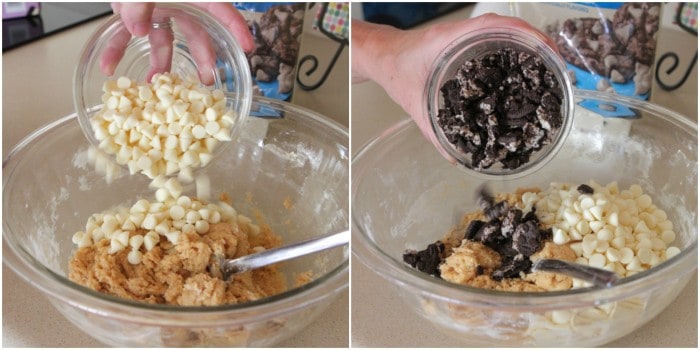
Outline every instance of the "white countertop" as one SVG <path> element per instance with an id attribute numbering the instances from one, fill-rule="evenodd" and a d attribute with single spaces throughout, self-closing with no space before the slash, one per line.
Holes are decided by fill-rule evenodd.
<path id="1" fill-rule="evenodd" d="M 47 123 L 69 114 L 73 113 L 72 90 L 73 71 L 83 45 L 89 36 L 104 19 L 99 19 L 24 46 L 3 54 L 3 112 L 3 160 L 12 147 L 32 131 Z M 100 347 L 105 346 L 79 330 L 54 309 L 42 294 L 3 264 L 2 277 L 3 310 L 2 347 Z M 348 347 L 349 325 L 348 317 L 349 293 L 347 288 L 316 321 L 296 335 L 280 344 L 281 347 Z M 318 90 L 300 93 L 300 104 L 326 115 L 333 115 L 333 119 L 348 126 L 347 98 L 337 97 L 348 96 L 348 77 L 341 72 L 347 72 L 348 61 L 347 52 L 336 68 L 341 74 L 333 73 L 328 82 Z M 324 51 L 324 40 L 311 40 L 315 46 L 306 49 Z"/>
<path id="2" fill-rule="evenodd" d="M 408 307 L 404 303 L 391 283 L 368 268 L 353 255 L 351 262 L 351 281 L 352 295 L 351 316 L 352 324 L 351 347 L 464 347 L 465 344 L 454 339 L 445 337 Z M 635 332 L 606 345 L 606 347 L 698 347 L 698 319 L 697 270 L 687 286 L 673 303 L 658 316 Z M 352 124 L 351 128 L 352 142 L 352 154 L 356 154 L 364 144 L 390 126 L 407 117 L 406 113 L 388 97 L 380 87 L 371 81 L 360 84 L 354 84 L 351 90 Z M 438 19 L 437 21 L 468 17 L 473 14 L 471 7 Z M 672 108 L 679 105 L 670 100 L 665 106 Z M 697 110 L 697 97 L 694 104 L 690 102 Z M 693 84 L 697 87 L 697 73 Z M 696 113 L 688 116 L 696 117 Z M 693 85 L 692 80 L 688 84 Z"/>

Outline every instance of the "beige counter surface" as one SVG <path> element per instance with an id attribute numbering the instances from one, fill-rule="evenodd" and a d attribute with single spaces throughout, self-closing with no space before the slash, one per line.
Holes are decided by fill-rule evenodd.
<path id="1" fill-rule="evenodd" d="M 3 54 L 3 160 L 14 145 L 31 132 L 41 126 L 73 112 L 72 91 L 73 71 L 84 42 L 103 20 L 96 20 Z M 3 308 L 2 347 L 100 347 L 105 345 L 90 337 L 74 326 L 53 308 L 46 298 L 36 289 L 3 264 L 2 284 Z M 349 326 L 348 315 L 349 295 L 347 288 L 341 295 L 316 321 L 296 335 L 278 345 L 284 347 L 347 347 L 349 336 L 348 330 Z M 347 77 L 340 75 L 335 78 L 331 77 L 325 89 L 304 93 L 304 98 L 309 102 L 304 106 L 314 110 L 313 98 L 324 101 L 321 113 L 329 115 L 332 108 L 347 111 L 347 98 L 331 100 L 323 96 L 341 94 L 336 86 L 344 87 L 347 97 Z M 334 119 L 347 127 L 347 114 L 340 113 Z M 347 72 L 347 58 L 344 67 Z"/>
<path id="2" fill-rule="evenodd" d="M 464 347 L 465 343 L 444 336 L 403 303 L 395 287 L 386 279 L 378 275 L 353 255 L 351 277 L 352 294 L 351 317 L 352 323 L 351 346 L 356 347 Z M 636 331 L 605 346 L 610 347 L 698 347 L 698 298 L 697 289 L 698 283 L 696 270 L 686 287 L 675 301 L 657 317 Z M 351 119 L 352 152 L 353 156 L 371 139 L 378 136 L 382 131 L 407 117 L 405 112 L 389 98 L 379 86 L 372 82 L 352 85 Z M 475 14 L 468 8 L 438 20 L 465 18 Z M 675 102 L 671 101 L 655 100 L 671 109 Z M 688 101 L 691 108 L 697 108 L 697 102 Z M 694 82 L 687 83 L 697 85 L 697 74 Z M 690 114 L 691 119 L 697 115 Z"/>

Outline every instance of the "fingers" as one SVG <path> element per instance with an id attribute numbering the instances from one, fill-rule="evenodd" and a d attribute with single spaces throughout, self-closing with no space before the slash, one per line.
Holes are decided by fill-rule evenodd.
<path id="1" fill-rule="evenodd" d="M 124 28 L 111 37 L 100 59 L 100 70 L 108 76 L 112 76 L 117 65 L 123 56 L 127 45 L 132 36 L 127 29 Z"/>
<path id="2" fill-rule="evenodd" d="M 234 35 L 245 52 L 250 52 L 255 48 L 254 41 L 244 17 L 229 3 L 192 3 L 196 6 L 199 7 L 215 17 L 218 20 Z"/>
<path id="3" fill-rule="evenodd" d="M 126 27 L 133 36 L 140 37 L 149 34 L 151 27 L 151 19 L 155 4 L 153 3 L 126 3 L 116 6 L 112 5 L 115 12 L 120 14 L 123 22 Z"/>
<path id="4" fill-rule="evenodd" d="M 216 55 L 212 44 L 210 35 L 204 28 L 188 19 L 178 17 L 176 19 L 179 26 L 188 43 L 189 50 L 197 65 L 200 80 L 203 84 L 210 85 L 214 83 L 214 74 L 216 59 Z"/>
<path id="5" fill-rule="evenodd" d="M 147 81 L 151 81 L 152 76 L 157 73 L 161 73 L 170 72 L 172 61 L 174 36 L 172 31 L 168 28 L 162 29 L 152 29 L 148 37 L 151 52 L 149 56 L 151 68 L 147 76 Z M 154 18 L 154 22 L 163 23 L 167 22 L 170 18 Z"/>
<path id="6" fill-rule="evenodd" d="M 501 27 L 506 28 L 512 28 L 527 32 L 538 37 L 542 41 L 558 53 L 557 47 L 553 39 L 549 36 L 543 33 L 524 20 L 516 17 L 501 16 L 492 13 L 488 13 L 474 18 L 474 22 L 473 25 L 475 29 L 488 27 L 495 28 Z"/>
<path id="7" fill-rule="evenodd" d="M 112 8 L 115 14 L 120 14 L 126 30 L 111 38 L 107 48 L 101 59 L 101 70 L 108 75 L 113 75 L 117 64 L 124 54 L 125 49 L 132 35 L 138 37 L 149 35 L 149 42 L 151 46 L 151 55 L 150 59 L 151 69 L 148 75 L 149 81 L 153 74 L 169 71 L 171 67 L 173 50 L 173 34 L 167 30 L 161 29 L 152 29 L 151 23 L 157 19 L 152 20 L 155 4 L 151 3 L 111 3 Z M 201 82 L 207 85 L 213 85 L 216 59 L 216 54 L 213 47 L 212 39 L 206 30 L 189 19 L 178 17 L 177 21 L 187 41 L 191 54 L 196 62 Z M 244 17 L 229 3 L 192 3 L 196 6 L 209 13 L 223 24 L 233 35 L 238 41 L 244 51 L 249 52 L 254 49 L 254 41 Z"/>

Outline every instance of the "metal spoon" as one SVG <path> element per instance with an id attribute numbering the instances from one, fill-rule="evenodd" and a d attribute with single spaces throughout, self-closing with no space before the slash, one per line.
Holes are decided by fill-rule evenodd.
<path id="1" fill-rule="evenodd" d="M 541 259 L 533 263 L 532 268 L 533 271 L 545 271 L 564 274 L 565 275 L 583 280 L 594 284 L 595 286 L 608 288 L 613 286 L 617 282 L 618 278 L 614 272 L 594 267 L 556 259 Z"/>
<path id="2" fill-rule="evenodd" d="M 285 246 L 279 247 L 233 259 L 226 259 L 220 256 L 219 263 L 220 269 L 223 275 L 223 280 L 226 281 L 233 275 L 283 261 L 292 259 L 313 253 L 348 244 L 350 239 L 349 229 L 341 232 L 320 237 Z"/>

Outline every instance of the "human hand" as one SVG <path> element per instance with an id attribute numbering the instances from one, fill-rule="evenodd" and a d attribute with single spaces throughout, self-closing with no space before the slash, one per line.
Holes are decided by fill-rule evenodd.
<path id="1" fill-rule="evenodd" d="M 556 51 L 556 46 L 550 38 L 519 18 L 501 16 L 493 14 L 486 14 L 481 16 L 455 22 L 442 23 L 419 29 L 402 31 L 389 26 L 371 24 L 360 21 L 352 21 L 352 44 L 353 48 L 352 63 L 353 82 L 371 79 L 380 85 L 394 101 L 408 113 L 417 124 L 424 136 L 434 144 L 438 150 L 442 150 L 437 139 L 434 135 L 423 97 L 425 86 L 430 74 L 433 63 L 446 46 L 467 32 L 488 27 L 496 28 L 501 27 L 518 29 L 529 32 L 541 39 Z M 455 161 L 446 152 L 441 152 L 444 157 L 453 162 Z"/>
<path id="2" fill-rule="evenodd" d="M 171 19 L 158 12 L 155 3 L 111 3 L 114 13 L 120 15 L 125 28 L 114 36 L 110 41 L 101 58 L 100 67 L 103 73 L 110 76 L 114 74 L 115 68 L 125 53 L 126 47 L 132 36 L 139 37 L 147 35 L 151 47 L 150 62 L 151 68 L 147 76 L 149 81 L 154 74 L 168 72 L 171 67 L 173 48 L 173 34 L 168 24 Z M 176 17 L 177 23 L 188 43 L 189 48 L 198 68 L 200 81 L 206 85 L 214 84 L 214 76 L 216 57 L 209 34 L 199 25 L 183 17 Z M 190 3 L 205 11 L 221 22 L 236 38 L 244 51 L 252 51 L 254 47 L 254 41 L 243 16 L 229 3 Z M 160 28 L 154 28 L 152 23 L 158 23 Z"/>

